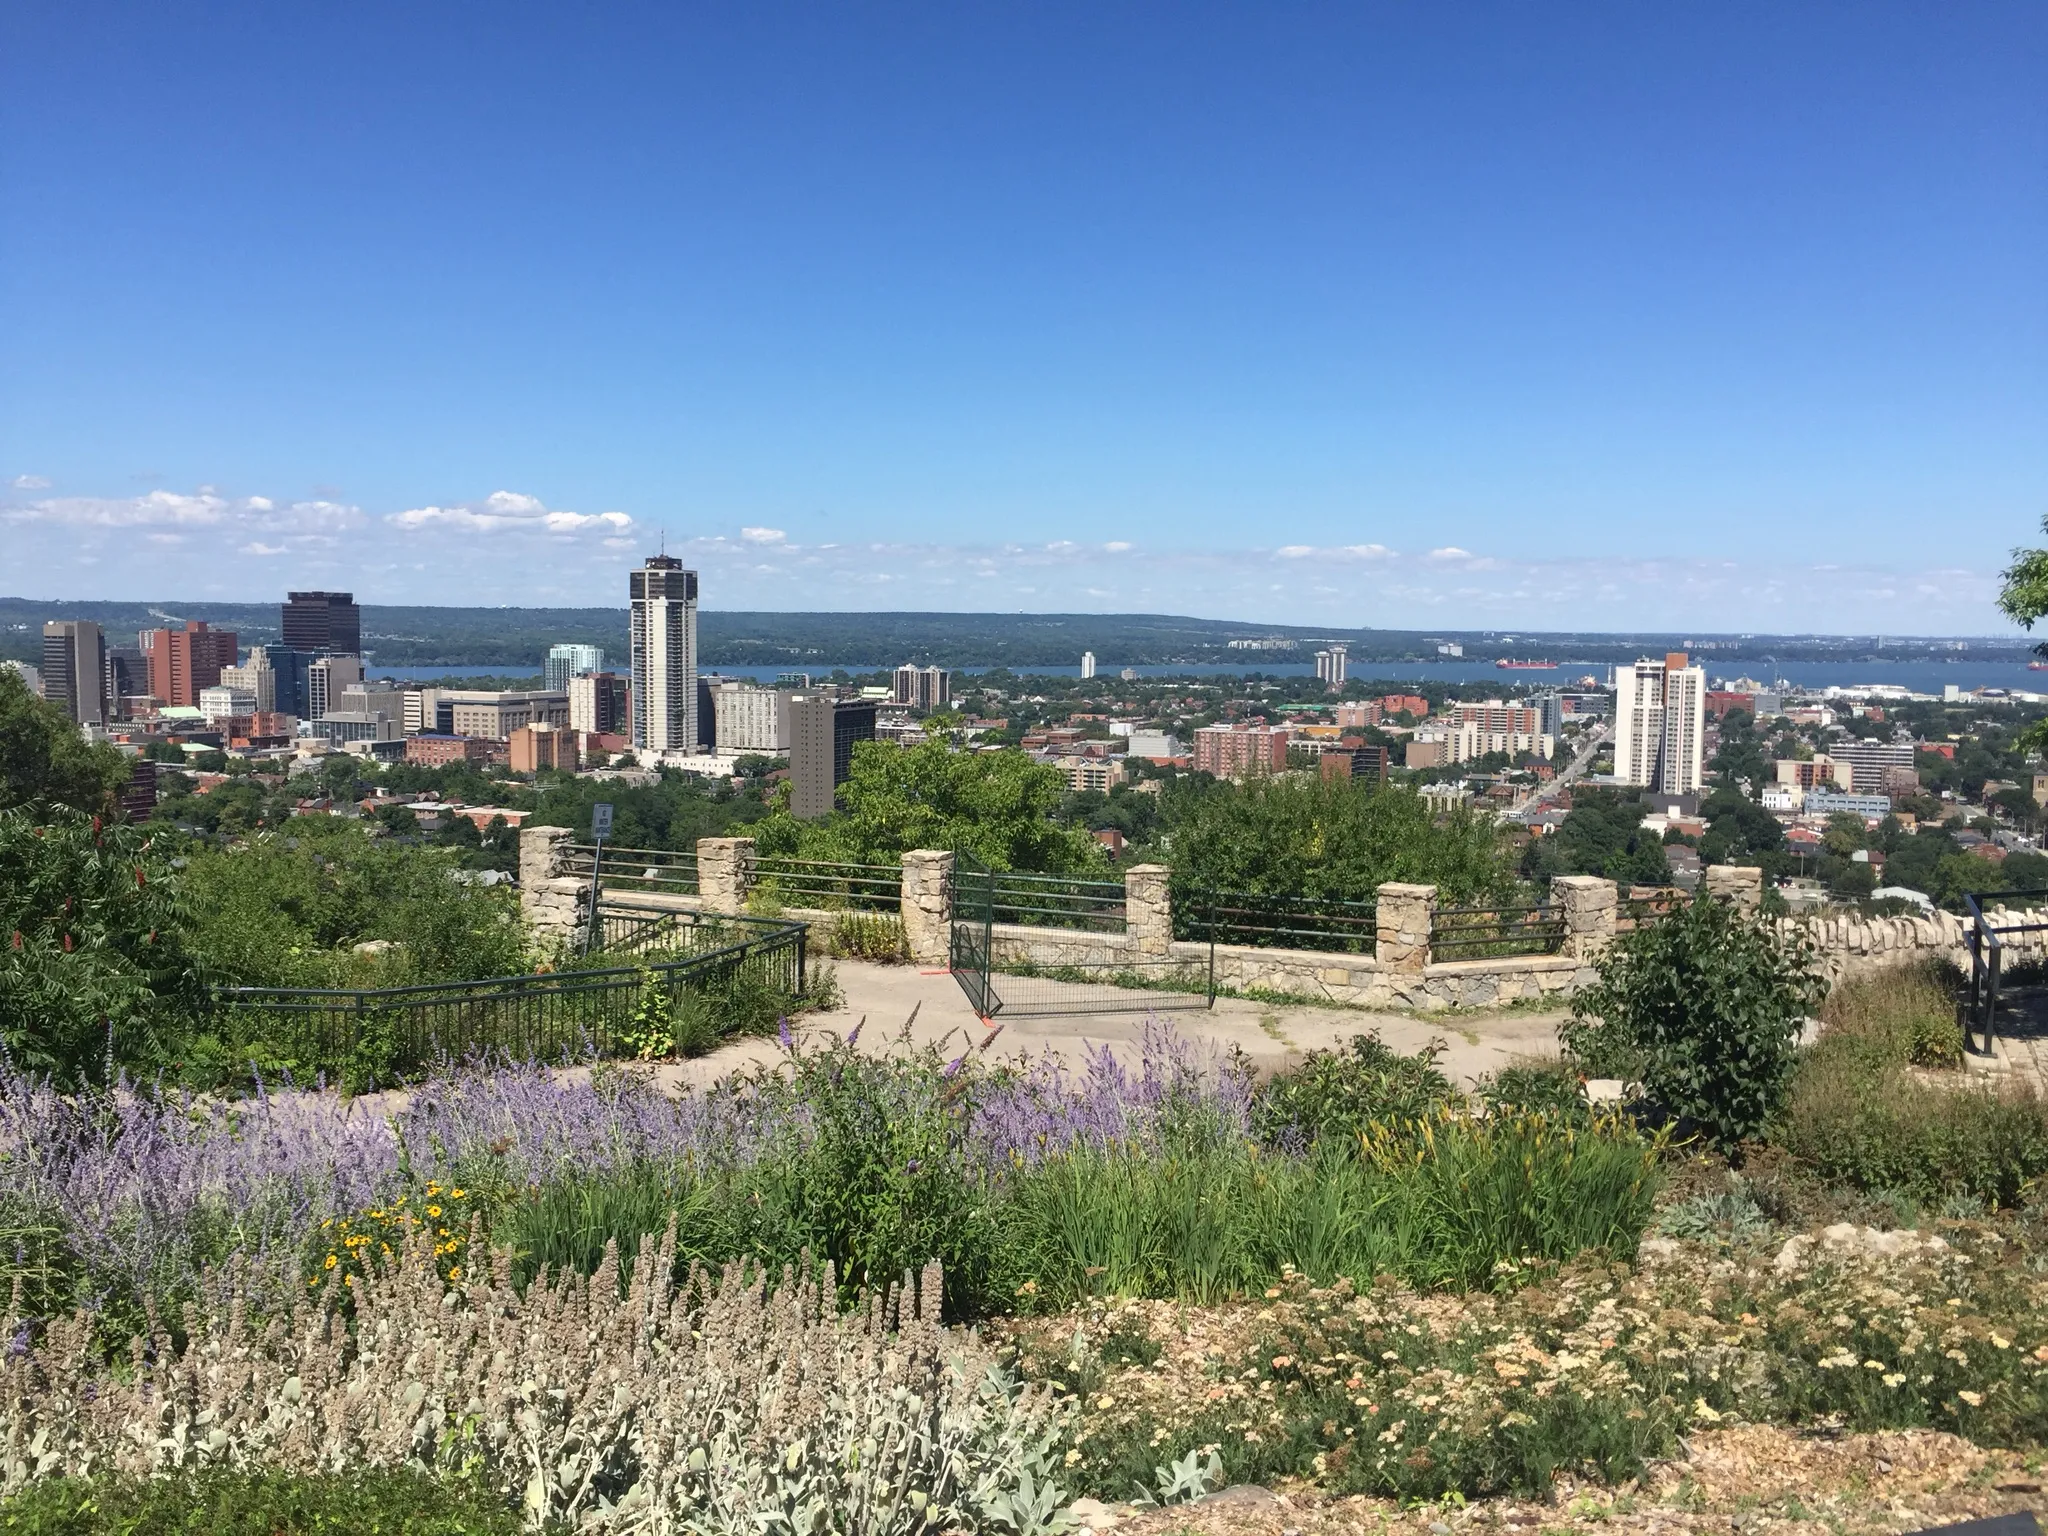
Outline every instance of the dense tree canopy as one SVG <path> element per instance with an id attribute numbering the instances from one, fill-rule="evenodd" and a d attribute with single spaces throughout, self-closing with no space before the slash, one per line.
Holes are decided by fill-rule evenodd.
<path id="1" fill-rule="evenodd" d="M 1583 874 L 1606 877 L 1622 884 L 1669 885 L 1670 873 L 1660 835 L 1641 827 L 1644 809 L 1640 790 L 1574 787 L 1572 807 L 1554 834 L 1533 841 L 1524 855 L 1522 870 L 1534 879 Z"/>
<path id="2" fill-rule="evenodd" d="M 1189 888 L 1351 900 L 1369 900 L 1380 883 L 1394 881 L 1435 884 L 1447 905 L 1507 895 L 1514 887 L 1513 864 L 1500 826 L 1462 807 L 1440 815 L 1410 789 L 1351 781 L 1290 776 L 1253 779 L 1243 784 L 1195 784 L 1170 792 L 1165 812 L 1171 828 L 1168 846 L 1177 884 Z"/>
<path id="3" fill-rule="evenodd" d="M 17 669 L 0 666 L 0 809 L 31 804 L 68 807 L 91 814 L 112 814 L 114 793 L 130 778 L 127 759 L 111 745 L 86 743 L 78 728 L 60 708 L 34 695 Z"/>
<path id="4" fill-rule="evenodd" d="M 162 835 L 62 807 L 34 816 L 20 807 L 0 812 L 0 1029 L 6 1058 L 16 1067 L 49 1074 L 66 1086 L 103 1079 L 110 1071 L 149 1066 L 170 1036 L 193 1018 L 205 999 L 201 969 L 185 942 L 182 901 Z"/>
<path id="5" fill-rule="evenodd" d="M 1082 828 L 1059 824 L 1054 816 L 1067 792 L 1064 777 L 1054 768 L 1034 762 L 1021 752 L 959 752 L 934 739 L 909 748 L 874 741 L 856 744 L 848 779 L 838 788 L 838 810 L 828 818 L 802 822 L 780 806 L 752 829 L 761 853 L 871 864 L 893 863 L 906 851 L 925 847 L 970 853 L 993 869 L 1074 873 L 1104 871 L 1107 862 L 1098 843 Z"/>

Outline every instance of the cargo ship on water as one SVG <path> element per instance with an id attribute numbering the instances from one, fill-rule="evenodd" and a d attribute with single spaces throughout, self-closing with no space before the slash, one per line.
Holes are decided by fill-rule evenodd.
<path id="1" fill-rule="evenodd" d="M 1510 670 L 1556 670 L 1559 664 L 1553 661 L 1541 660 L 1521 660 L 1504 658 L 1496 661 L 1496 668 Z"/>

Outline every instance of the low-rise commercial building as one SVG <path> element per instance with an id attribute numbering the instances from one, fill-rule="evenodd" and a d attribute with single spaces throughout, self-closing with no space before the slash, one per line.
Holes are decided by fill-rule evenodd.
<path id="1" fill-rule="evenodd" d="M 1822 816 L 1844 813 L 1858 815 L 1870 821 L 1880 820 L 1889 815 L 1892 809 L 1890 800 L 1884 795 L 1867 795 L 1815 789 L 1804 796 L 1803 812 L 1809 816 Z"/>
<path id="2" fill-rule="evenodd" d="M 569 725 L 569 699 L 566 691 L 463 691 L 441 691 L 436 706 L 437 726 L 451 733 L 507 741 L 514 730 L 534 724 Z"/>
<path id="3" fill-rule="evenodd" d="M 508 741 L 510 766 L 513 772 L 536 772 L 544 768 L 572 772 L 580 766 L 575 735 L 565 726 L 547 723 L 518 727 L 511 732 Z"/>
<path id="4" fill-rule="evenodd" d="M 404 761 L 418 766 L 437 767 L 459 764 L 479 768 L 489 762 L 490 744 L 482 739 L 430 732 L 421 732 L 406 737 Z"/>

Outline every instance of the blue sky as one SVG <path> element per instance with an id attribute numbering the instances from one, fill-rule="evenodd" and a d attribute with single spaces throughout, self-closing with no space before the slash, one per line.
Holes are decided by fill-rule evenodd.
<path id="1" fill-rule="evenodd" d="M 0 590 L 31 596 L 263 598 L 295 585 L 352 586 L 365 601 L 622 602 L 624 570 L 661 538 L 702 566 L 711 607 L 1141 610 L 1369 625 L 1997 632 L 1995 572 L 2048 506 L 2048 5 L 2023 4 L 428 6 L 10 4 L 0 20 Z"/>

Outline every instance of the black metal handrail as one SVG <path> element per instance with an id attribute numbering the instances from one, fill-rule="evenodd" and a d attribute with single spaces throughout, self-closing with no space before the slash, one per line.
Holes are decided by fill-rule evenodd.
<path id="1" fill-rule="evenodd" d="M 1982 910 L 1982 900 L 1989 895 L 2004 900 L 2048 898 L 2048 888 L 1990 893 L 1965 893 L 1962 897 L 1967 928 L 1966 941 L 1970 953 L 1971 973 L 1968 988 L 1961 999 L 1959 1020 L 1966 1050 L 1989 1057 L 1996 1054 L 1996 1021 L 2007 936 L 2048 931 L 2048 922 L 1993 923 Z"/>

